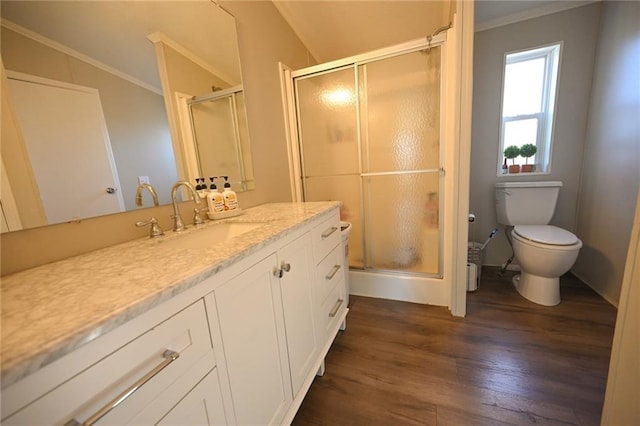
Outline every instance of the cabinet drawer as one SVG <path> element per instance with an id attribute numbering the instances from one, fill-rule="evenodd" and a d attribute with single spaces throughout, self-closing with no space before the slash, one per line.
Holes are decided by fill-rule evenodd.
<path id="1" fill-rule="evenodd" d="M 214 369 L 201 381 L 157 424 L 158 426 L 181 425 L 226 425 L 228 422 L 225 416 L 217 371 Z"/>
<path id="2" fill-rule="evenodd" d="M 312 229 L 312 240 L 314 251 L 314 257 L 316 264 L 320 263 L 333 248 L 341 242 L 341 234 L 339 216 L 335 214 Z"/>
<path id="3" fill-rule="evenodd" d="M 338 244 L 320 263 L 316 269 L 316 289 L 317 301 L 320 305 L 325 301 L 327 297 L 336 284 L 340 283 L 344 286 L 344 267 L 343 263 L 342 246 Z"/>
<path id="4" fill-rule="evenodd" d="M 3 424 L 63 424 L 72 419 L 83 422 L 92 416 L 122 393 L 131 388 L 136 384 L 140 384 L 137 390 L 126 398 L 103 418 L 103 422 L 113 424 L 126 424 L 157 397 L 178 380 L 198 361 L 206 355 L 210 356 L 209 363 L 215 364 L 203 300 L 199 300 L 113 352 L 78 374 L 70 378 L 54 389 L 8 418 L 3 420 Z M 166 401 L 171 404 L 176 404 L 183 395 L 175 394 L 175 401 Z M 143 377 L 149 380 L 142 385 Z M 166 351 L 174 351 L 172 355 Z"/>
<path id="5" fill-rule="evenodd" d="M 319 335 L 326 337 L 336 327 L 338 322 L 340 322 L 346 309 L 345 288 L 343 285 L 338 285 L 333 288 L 328 297 L 322 305 L 320 311 L 320 318 L 318 318 L 319 328 Z"/>

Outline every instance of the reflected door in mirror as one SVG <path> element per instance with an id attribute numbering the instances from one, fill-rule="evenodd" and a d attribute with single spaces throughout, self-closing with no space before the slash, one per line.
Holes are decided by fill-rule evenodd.
<path id="1" fill-rule="evenodd" d="M 9 85 L 22 131 L 26 148 L 38 186 L 48 223 L 59 223 L 124 211 L 124 206 L 98 91 L 92 89 L 23 75 L 18 80 L 13 73 L 9 79 Z"/>

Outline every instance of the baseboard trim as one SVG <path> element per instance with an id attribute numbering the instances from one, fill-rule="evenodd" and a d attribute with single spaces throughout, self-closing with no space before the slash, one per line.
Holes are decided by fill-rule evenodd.
<path id="1" fill-rule="evenodd" d="M 601 292 L 592 285 L 579 274 L 577 273 L 572 269 L 570 272 L 572 274 L 582 282 L 589 287 L 601 297 L 617 309 L 618 307 L 618 302 L 616 301 L 612 301 L 608 295 L 606 295 Z"/>

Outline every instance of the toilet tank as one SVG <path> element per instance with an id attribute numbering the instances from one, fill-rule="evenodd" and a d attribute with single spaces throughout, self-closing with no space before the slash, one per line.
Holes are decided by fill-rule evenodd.
<path id="1" fill-rule="evenodd" d="M 496 210 L 498 223 L 505 225 L 543 225 L 548 224 L 553 216 L 556 207 L 559 191 L 562 186 L 562 182 L 558 181 L 543 181 L 541 182 L 500 182 L 495 184 L 495 192 Z"/>

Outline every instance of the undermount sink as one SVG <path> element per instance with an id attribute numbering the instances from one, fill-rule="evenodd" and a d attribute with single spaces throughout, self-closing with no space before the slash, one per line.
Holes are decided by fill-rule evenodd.
<path id="1" fill-rule="evenodd" d="M 160 243 L 166 246 L 177 248 L 190 249 L 200 249 L 213 247 L 226 242 L 245 233 L 265 225 L 261 223 L 245 223 L 233 222 L 231 223 L 222 223 L 211 225 L 202 229 L 193 229 L 187 233 L 175 236 L 171 238 L 160 240 Z"/>

